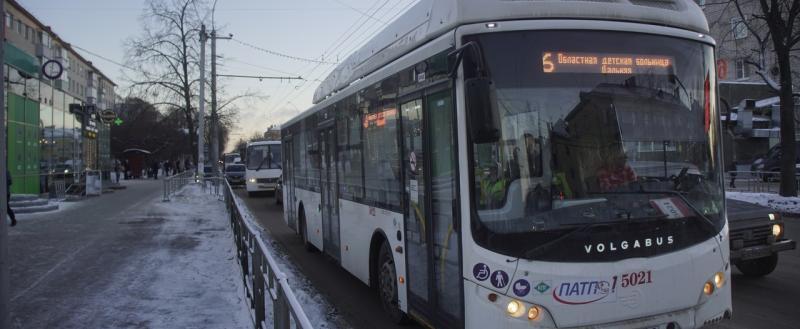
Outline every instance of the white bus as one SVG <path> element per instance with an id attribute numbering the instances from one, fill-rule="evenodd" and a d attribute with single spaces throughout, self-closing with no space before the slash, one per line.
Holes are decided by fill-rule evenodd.
<path id="1" fill-rule="evenodd" d="M 728 232 L 722 181 L 714 48 L 702 10 L 691 0 L 627 1 L 578 1 L 422 0 L 334 70 L 316 91 L 313 107 L 282 125 L 284 152 L 284 218 L 311 249 L 319 249 L 363 282 L 376 288 L 388 317 L 397 322 L 412 317 L 429 328 L 696 328 L 728 318 L 732 313 Z"/>
<path id="2" fill-rule="evenodd" d="M 245 158 L 246 165 L 245 180 L 246 190 L 249 196 L 253 196 L 259 192 L 274 192 L 282 172 L 281 149 L 281 141 L 260 141 L 247 143 Z"/>

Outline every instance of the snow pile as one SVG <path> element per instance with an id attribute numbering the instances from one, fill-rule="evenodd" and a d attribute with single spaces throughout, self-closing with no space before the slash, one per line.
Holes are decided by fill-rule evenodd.
<path id="1" fill-rule="evenodd" d="M 757 204 L 771 208 L 783 213 L 794 214 L 800 214 L 800 197 L 784 197 L 777 194 L 769 193 L 732 192 L 726 192 L 726 197 L 732 199 Z"/>
<path id="2" fill-rule="evenodd" d="M 267 231 L 260 231 L 260 237 L 266 246 L 271 248 L 270 252 L 280 268 L 278 269 L 286 275 L 288 282 L 296 296 L 308 318 L 315 328 L 337 328 L 346 326 L 345 322 L 338 314 L 334 306 L 322 296 L 311 283 L 293 263 L 290 258 L 277 241 L 272 238 Z M 244 220 L 249 222 L 250 226 L 256 228 L 261 228 L 256 223 L 253 215 L 243 201 L 236 194 L 232 194 Z M 267 319 L 271 319 L 272 315 L 272 302 L 268 299 L 266 304 L 267 310 Z M 272 328 L 272 323 L 268 323 L 268 328 Z"/>

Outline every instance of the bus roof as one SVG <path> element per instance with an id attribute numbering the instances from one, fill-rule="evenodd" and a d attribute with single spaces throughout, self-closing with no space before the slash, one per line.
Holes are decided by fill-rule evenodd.
<path id="1" fill-rule="evenodd" d="M 282 143 L 279 141 L 256 141 L 254 142 L 249 142 L 247 143 L 247 147 L 253 146 L 264 145 L 278 145 Z"/>
<path id="2" fill-rule="evenodd" d="M 366 76 L 410 51 L 461 25 L 473 23 L 528 19 L 587 19 L 621 21 L 643 23 L 673 27 L 705 34 L 710 33 L 705 15 L 697 4 L 692 0 L 522 0 L 515 1 L 502 0 L 421 0 L 396 19 L 375 37 L 348 57 L 332 71 L 316 90 L 313 99 L 314 104 L 319 103 L 329 96 L 345 88 L 355 81 Z"/>

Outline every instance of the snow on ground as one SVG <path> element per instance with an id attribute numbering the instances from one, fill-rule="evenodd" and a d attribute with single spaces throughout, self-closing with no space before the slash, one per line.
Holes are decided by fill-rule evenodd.
<path id="1" fill-rule="evenodd" d="M 756 204 L 772 208 L 783 213 L 796 214 L 800 215 L 800 197 L 783 197 L 777 194 L 769 193 L 732 192 L 726 192 L 726 197 L 732 199 Z"/>
<path id="2" fill-rule="evenodd" d="M 17 220 L 25 220 L 38 218 L 40 217 L 51 216 L 60 212 L 72 209 L 80 205 L 80 201 L 71 201 L 57 200 L 51 199 L 49 204 L 58 204 L 59 208 L 49 211 L 34 213 L 15 213 Z"/>
<path id="3" fill-rule="evenodd" d="M 154 230 L 152 241 L 141 240 L 148 248 L 137 248 L 136 254 L 127 260 L 125 266 L 113 274 L 112 285 L 99 292 L 99 297 L 90 299 L 88 308 L 104 310 L 89 318 L 101 318 L 108 327 L 169 328 L 224 328 L 229 329 L 252 328 L 253 324 L 244 295 L 244 287 L 236 256 L 236 251 L 225 205 L 218 197 L 205 194 L 199 186 L 191 185 L 186 187 L 173 197 L 171 202 L 162 202 L 160 196 L 151 200 L 138 210 L 146 211 L 146 217 L 136 217 L 126 221 L 132 225 L 143 228 L 152 226 Z"/>
<path id="4" fill-rule="evenodd" d="M 345 322 L 338 314 L 334 306 L 320 294 L 312 284 L 293 263 L 290 258 L 282 248 L 278 242 L 271 238 L 268 231 L 260 231 L 260 237 L 267 247 L 272 247 L 271 252 L 280 269 L 287 277 L 288 281 L 307 316 L 315 328 L 339 328 L 347 326 Z M 235 194 L 233 194 L 238 207 L 244 220 L 249 221 L 251 227 L 261 227 L 255 223 L 253 215 L 243 201 Z M 270 301 L 267 302 L 267 318 L 271 320 L 272 314 L 272 306 Z M 272 323 L 269 323 L 267 327 L 272 328 Z"/>

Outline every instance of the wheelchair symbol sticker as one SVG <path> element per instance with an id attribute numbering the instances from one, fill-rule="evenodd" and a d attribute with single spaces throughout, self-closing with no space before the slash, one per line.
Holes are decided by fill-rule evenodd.
<path id="1" fill-rule="evenodd" d="M 473 268 L 473 274 L 476 279 L 480 281 L 484 281 L 488 279 L 490 275 L 491 271 L 488 265 L 487 265 L 483 263 L 477 263 Z"/>

